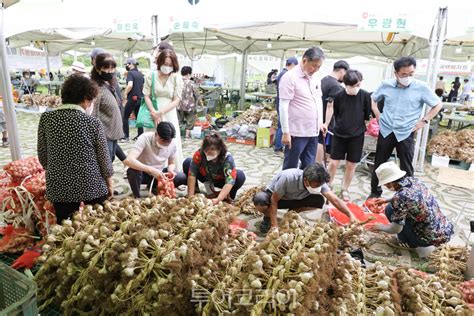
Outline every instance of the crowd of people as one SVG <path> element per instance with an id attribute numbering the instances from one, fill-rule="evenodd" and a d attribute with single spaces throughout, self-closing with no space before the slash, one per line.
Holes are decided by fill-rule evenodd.
<path id="1" fill-rule="evenodd" d="M 376 226 L 375 230 L 397 233 L 399 243 L 406 243 L 411 247 L 425 247 L 446 242 L 452 234 L 452 225 L 441 212 L 435 199 L 421 182 L 413 177 L 414 135 L 437 114 L 441 107 L 441 100 L 424 83 L 414 78 L 416 69 L 416 60 L 411 57 L 402 57 L 394 62 L 394 78 L 383 82 L 372 94 L 361 88 L 363 74 L 344 61 L 335 62 L 332 73 L 320 81 L 315 76 L 325 59 L 324 51 L 317 47 L 312 47 L 305 52 L 300 61 L 290 57 L 279 75 L 275 71 L 269 78 L 270 84 L 275 84 L 277 91 L 276 105 L 279 121 L 274 150 L 284 152 L 282 171 L 275 176 L 265 189 L 254 196 L 253 202 L 264 218 L 259 228 L 262 234 L 277 228 L 277 208 L 299 211 L 323 207 L 326 201 L 348 216 L 352 222 L 357 220 L 344 202 L 350 201 L 349 191 L 357 163 L 361 160 L 366 124 L 370 117 L 376 118 L 380 126 L 369 198 L 375 198 L 377 203 L 388 202 L 386 213 L 392 225 Z M 78 208 L 80 203 L 101 203 L 114 195 L 112 163 L 116 155 L 128 168 L 126 174 L 134 197 L 140 198 L 140 185 L 145 184 L 153 193 L 158 194 L 157 185 L 159 181 L 173 181 L 175 187 L 182 191 L 187 185 L 187 195 L 191 196 L 201 191 L 199 183 L 203 184 L 207 195 L 214 204 L 222 202 L 232 203 L 247 178 L 217 132 L 204 137 L 202 144 L 191 157 L 184 159 L 182 151 L 181 129 L 190 130 L 195 119 L 194 109 L 200 101 L 197 91 L 190 78 L 193 70 L 189 67 L 180 68 L 175 52 L 169 47 L 157 47 L 155 56 L 155 69 L 145 78 L 137 68 L 138 62 L 132 58 L 126 60 L 127 83 L 123 97 L 114 75 L 117 65 L 112 55 L 100 50 L 93 51 L 91 55 L 93 67 L 89 80 L 84 72 L 75 73 L 67 79 L 62 90 L 63 106 L 42 115 L 38 132 L 38 155 L 46 171 L 46 195 L 55 205 L 59 220 L 67 218 Z M 120 149 L 119 140 L 129 140 L 128 119 L 132 112 L 138 117 L 146 114 L 153 125 L 139 130 L 135 143 L 127 155 Z M 334 178 L 341 160 L 345 160 L 345 171 L 340 197 L 333 192 Z M 381 184 L 396 192 L 390 201 L 381 198 Z M 395 148 L 400 162 L 400 168 L 388 160 Z M 317 155 L 329 149 L 330 162 L 327 169 L 325 155 Z M 424 103 L 431 109 L 425 115 L 421 116 Z M 127 100 L 122 116 L 122 97 Z M 382 100 L 384 104 L 382 112 L 378 104 Z M 330 143 L 325 139 L 328 134 L 332 135 Z"/>

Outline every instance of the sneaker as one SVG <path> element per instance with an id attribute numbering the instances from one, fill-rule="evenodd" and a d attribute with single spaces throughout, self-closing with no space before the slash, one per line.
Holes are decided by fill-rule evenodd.
<path id="1" fill-rule="evenodd" d="M 129 138 L 125 137 L 123 138 L 122 138 L 118 141 L 121 143 L 128 143 L 129 142 Z"/>
<path id="2" fill-rule="evenodd" d="M 264 234 L 268 233 L 271 227 L 271 222 L 270 217 L 263 216 L 263 220 L 258 227 L 260 232 Z"/>

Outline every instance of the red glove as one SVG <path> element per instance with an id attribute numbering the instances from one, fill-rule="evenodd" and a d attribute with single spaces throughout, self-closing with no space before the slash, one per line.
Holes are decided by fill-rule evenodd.
<path id="1" fill-rule="evenodd" d="M 23 254 L 14 261 L 11 266 L 15 269 L 24 268 L 28 268 L 30 269 L 35 265 L 37 257 L 41 256 L 41 251 L 37 249 L 33 249 L 29 248 L 29 249 L 25 250 Z"/>

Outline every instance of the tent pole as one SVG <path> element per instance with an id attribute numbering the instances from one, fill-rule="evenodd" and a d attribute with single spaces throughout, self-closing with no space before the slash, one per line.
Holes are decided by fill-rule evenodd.
<path id="1" fill-rule="evenodd" d="M 242 110 L 244 109 L 245 100 L 246 84 L 246 75 L 248 56 L 248 50 L 247 48 L 243 51 L 242 56 L 241 75 L 240 94 L 240 98 L 239 109 Z"/>
<path id="2" fill-rule="evenodd" d="M 431 76 L 432 66 L 434 59 L 439 29 L 439 23 L 441 22 L 440 15 L 440 10 L 435 19 L 434 27 L 433 28 L 430 39 L 430 50 L 427 69 L 427 80 L 429 83 Z M 416 134 L 416 139 L 412 164 L 413 164 L 415 170 L 421 172 L 419 161 L 419 155 L 421 147 L 421 143 L 422 131 L 418 131 Z M 425 115 L 426 110 L 426 106 L 424 103 L 420 119 Z"/>
<path id="3" fill-rule="evenodd" d="M 285 66 L 285 59 L 286 51 L 288 50 L 284 49 L 283 52 L 281 59 L 280 66 L 280 72 Z"/>
<path id="4" fill-rule="evenodd" d="M 2 0 L 0 10 L 1 10 L 0 17 L 1 15 L 0 32 L 0 73 L 1 77 L 0 84 L 0 92 L 3 97 L 3 109 L 5 116 L 6 125 L 9 138 L 11 156 L 13 161 L 16 160 L 21 159 L 21 151 L 18 133 L 18 130 L 16 118 L 14 110 L 14 105 L 8 66 L 7 59 L 7 54 L 4 35 L 4 3 Z"/>
<path id="5" fill-rule="evenodd" d="M 158 45 L 159 44 L 158 27 L 158 15 L 154 15 L 151 17 L 152 23 L 151 21 L 152 25 L 153 41 L 153 45 L 154 47 Z"/>
<path id="6" fill-rule="evenodd" d="M 46 69 L 48 76 L 50 76 L 49 78 L 51 78 L 50 74 L 50 68 L 49 53 L 48 49 L 47 44 L 46 42 L 43 42 L 44 49 L 45 53 L 46 63 Z M 52 91 L 51 80 L 49 80 L 48 89 L 50 95 L 52 94 L 51 91 Z"/>
<path id="7" fill-rule="evenodd" d="M 436 79 L 440 64 L 441 55 L 445 37 L 445 32 L 447 25 L 447 18 L 448 8 L 446 7 L 444 8 L 440 8 L 438 27 L 439 27 L 439 31 L 437 41 L 436 53 L 435 57 L 433 61 L 433 66 L 431 74 L 431 78 L 427 78 L 430 80 L 430 88 L 434 91 L 436 84 Z M 423 127 L 423 131 L 420 149 L 420 155 L 419 162 L 420 170 L 423 170 L 424 166 L 424 162 L 426 155 L 426 150 L 429 133 L 429 124 Z"/>

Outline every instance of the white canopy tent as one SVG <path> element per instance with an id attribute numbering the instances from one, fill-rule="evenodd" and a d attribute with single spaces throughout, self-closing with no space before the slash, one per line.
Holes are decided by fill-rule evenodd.
<path id="1" fill-rule="evenodd" d="M 266 53 L 279 57 L 289 56 L 296 49 L 303 49 L 312 45 L 321 45 L 328 55 L 337 58 L 357 55 L 395 57 L 402 55 L 427 56 L 429 51 L 428 40 L 433 19 L 439 6 L 444 0 L 434 1 L 429 4 L 403 0 L 397 3 L 397 8 L 405 8 L 414 16 L 412 29 L 417 32 L 396 34 L 393 40 L 388 43 L 384 39 L 387 34 L 357 31 L 357 22 L 363 11 L 384 11 L 381 1 L 369 0 L 363 4 L 352 1 L 325 3 L 322 9 L 312 0 L 294 0 L 282 7 L 269 0 L 242 0 L 238 2 L 227 0 L 203 0 L 193 7 L 185 0 L 170 3 L 161 0 L 152 2 L 137 0 L 132 3 L 124 0 L 108 1 L 84 0 L 80 2 L 72 0 L 23 0 L 6 10 L 2 10 L 2 32 L 0 39 L 4 47 L 4 37 L 8 37 L 11 45 L 23 45 L 32 41 L 45 42 L 48 51 L 63 51 L 86 46 L 94 41 L 96 45 L 108 49 L 131 50 L 146 50 L 151 47 L 152 31 L 150 18 L 153 13 L 160 16 L 158 29 L 161 35 L 167 34 L 170 17 L 195 18 L 208 27 L 201 33 L 171 34 L 167 39 L 172 39 L 175 48 L 191 57 L 204 53 L 211 54 L 238 52 L 246 56 L 250 53 Z M 470 16 L 465 11 L 470 8 L 467 0 L 454 3 L 452 13 L 459 8 L 464 12 L 449 21 L 447 44 L 453 42 L 452 51 L 463 42 L 463 58 L 472 54 L 472 34 L 466 36 L 461 30 Z M 143 32 L 135 35 L 144 37 L 139 40 L 133 36 L 114 33 L 110 26 L 111 19 L 140 19 L 145 26 Z M 19 153 L 11 155 L 15 159 L 19 157 Z M 6 68 L 6 63 L 2 57 L 2 65 Z M 9 89 L 4 88 L 5 93 L 10 94 Z M 245 74 L 245 61 L 242 66 Z M 10 99 L 4 98 L 8 104 Z"/>

